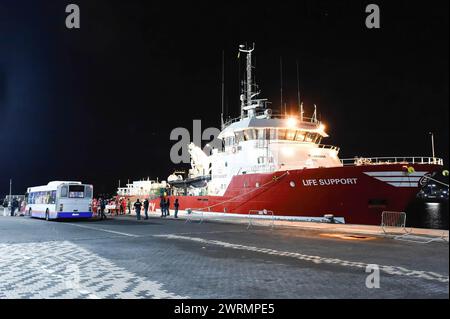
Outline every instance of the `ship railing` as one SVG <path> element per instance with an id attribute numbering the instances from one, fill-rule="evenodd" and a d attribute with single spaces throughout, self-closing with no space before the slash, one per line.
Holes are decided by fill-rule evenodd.
<path id="1" fill-rule="evenodd" d="M 410 156 L 408 157 L 376 157 L 370 158 L 362 157 L 358 157 L 346 159 L 341 159 L 341 163 L 345 166 L 356 166 L 371 165 L 394 164 L 431 164 L 443 166 L 443 158 L 427 157 L 418 157 Z"/>
<path id="2" fill-rule="evenodd" d="M 250 210 L 248 214 L 248 222 L 247 229 L 250 229 L 253 225 L 263 226 L 267 225 L 267 221 L 269 221 L 270 229 L 272 230 L 274 229 L 275 221 L 275 217 L 273 211 L 265 209 L 261 209 L 263 210 Z"/>
<path id="3" fill-rule="evenodd" d="M 332 145 L 330 145 L 318 144 L 318 147 L 322 149 L 327 149 L 334 150 L 338 152 L 340 151 L 340 148 L 336 146 Z"/>
<path id="4" fill-rule="evenodd" d="M 287 115 L 283 113 L 274 112 L 270 114 L 270 119 L 279 119 L 294 118 L 300 121 L 300 117 L 298 116 Z M 240 116 L 235 118 L 230 119 L 223 124 L 223 128 L 224 128 L 236 122 L 238 122 L 243 119 Z M 311 123 L 320 124 L 320 121 L 318 121 L 314 118 L 310 117 L 305 117 L 305 116 L 302 118 L 304 123 L 305 122 Z M 257 112 L 255 115 L 256 117 L 267 116 L 264 110 L 261 112 Z"/>

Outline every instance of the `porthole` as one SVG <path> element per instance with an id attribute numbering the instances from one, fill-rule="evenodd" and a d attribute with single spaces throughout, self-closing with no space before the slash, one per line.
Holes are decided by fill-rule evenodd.
<path id="1" fill-rule="evenodd" d="M 293 189 L 296 185 L 297 184 L 293 181 L 290 181 L 290 185 Z"/>
<path id="2" fill-rule="evenodd" d="M 256 182 L 256 186 L 255 184 L 256 188 L 259 188 L 260 187 L 260 183 L 258 182 Z"/>

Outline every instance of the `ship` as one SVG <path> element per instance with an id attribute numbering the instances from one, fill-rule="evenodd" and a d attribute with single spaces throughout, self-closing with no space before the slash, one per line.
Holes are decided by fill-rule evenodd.
<path id="1" fill-rule="evenodd" d="M 178 199 L 180 211 L 231 216 L 269 215 L 273 218 L 312 221 L 325 221 L 356 224 L 380 225 L 383 211 L 404 212 L 407 206 L 426 183 L 443 169 L 443 159 L 423 156 L 405 157 L 359 157 L 344 159 L 339 158 L 340 147 L 323 144 L 322 140 L 328 137 L 325 126 L 317 117 L 317 111 L 310 117 L 305 116 L 302 103 L 295 115 L 287 112 L 273 112 L 267 99 L 261 98 L 253 76 L 252 56 L 255 50 L 254 46 L 239 46 L 239 55 L 246 55 L 246 73 L 240 98 L 241 106 L 240 116 L 221 123 L 221 131 L 217 138 L 221 141 L 221 146 L 214 148 L 207 154 L 198 145 L 190 144 L 191 168 L 186 176 L 171 174 L 156 196 L 154 191 L 150 198 L 150 211 L 160 210 L 160 197 L 169 198 L 172 211 L 174 200 Z M 121 190 L 120 195 L 126 195 L 126 190 Z"/>

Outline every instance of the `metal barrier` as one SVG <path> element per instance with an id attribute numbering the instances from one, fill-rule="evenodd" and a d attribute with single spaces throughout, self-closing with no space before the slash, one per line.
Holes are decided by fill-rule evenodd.
<path id="1" fill-rule="evenodd" d="M 256 220 L 266 220 L 269 219 L 264 216 L 270 216 L 270 222 L 271 220 L 270 226 L 272 231 L 274 227 L 274 215 L 273 211 L 264 209 L 262 210 L 250 210 L 248 214 L 248 222 L 247 229 L 250 229 L 251 226 L 253 226 L 253 222 Z M 253 213 L 253 215 L 262 216 L 260 217 L 251 217 Z"/>
<path id="2" fill-rule="evenodd" d="M 204 218 L 204 214 L 202 210 L 201 210 L 197 212 L 194 210 L 190 208 L 185 209 L 185 210 L 187 214 L 187 218 L 185 220 L 185 224 L 192 221 L 192 218 L 199 213 L 200 217 L 200 225 L 203 222 Z"/>
<path id="3" fill-rule="evenodd" d="M 389 227 L 394 228 L 402 228 L 400 229 L 406 232 L 407 232 L 406 227 L 406 214 L 405 212 L 383 211 L 382 213 L 382 217 L 381 226 L 384 233 L 386 234 Z"/>
<path id="4" fill-rule="evenodd" d="M 393 234 L 394 233 L 398 233 L 398 231 L 391 232 L 387 231 L 391 228 L 391 230 L 399 230 L 405 232 L 402 234 L 393 236 L 394 239 L 399 240 L 407 241 L 417 243 L 430 243 L 434 241 L 441 241 L 448 242 L 448 235 L 446 236 L 445 232 L 439 237 L 422 236 L 412 235 L 412 228 L 408 231 L 406 228 L 406 213 L 404 212 L 383 211 L 382 216 L 381 227 L 385 235 Z"/>

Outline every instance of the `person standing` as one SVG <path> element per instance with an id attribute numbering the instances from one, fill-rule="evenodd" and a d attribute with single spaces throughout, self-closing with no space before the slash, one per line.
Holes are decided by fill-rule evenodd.
<path id="1" fill-rule="evenodd" d="M 178 216 L 179 203 L 178 198 L 176 198 L 174 204 L 175 214 L 175 218 L 178 218 L 177 214 Z"/>
<path id="2" fill-rule="evenodd" d="M 95 215 L 98 216 L 98 200 L 94 198 L 92 200 L 92 210 Z"/>
<path id="3" fill-rule="evenodd" d="M 99 198 L 100 206 L 100 219 L 103 220 L 103 219 L 107 219 L 106 214 L 105 216 L 106 201 L 105 199 Z"/>
<path id="4" fill-rule="evenodd" d="M 148 216 L 149 202 L 147 198 L 146 198 L 143 203 L 145 216 L 145 220 L 148 220 Z"/>
<path id="5" fill-rule="evenodd" d="M 140 214 L 141 210 L 142 204 L 139 200 L 138 198 L 137 201 L 134 203 L 134 207 L 136 212 L 137 220 L 140 220 L 141 218 Z"/>
<path id="6" fill-rule="evenodd" d="M 17 207 L 18 209 L 18 205 L 19 205 L 17 200 L 15 197 L 12 201 L 11 206 L 11 216 L 15 216 L 15 211 Z"/>
<path id="7" fill-rule="evenodd" d="M 124 202 L 123 198 L 120 198 L 119 203 L 119 214 L 122 215 L 123 215 L 124 211 L 123 200 Z"/>
<path id="8" fill-rule="evenodd" d="M 131 202 L 129 198 L 128 197 L 127 202 L 128 213 L 130 216 L 131 212 Z"/>
<path id="9" fill-rule="evenodd" d="M 170 200 L 168 196 L 167 199 L 165 203 L 166 215 L 166 216 L 170 216 Z"/>
<path id="10" fill-rule="evenodd" d="M 117 217 L 119 215 L 120 207 L 121 207 L 120 204 L 119 198 L 116 198 L 114 202 L 115 206 L 115 209 L 114 209 Z"/>
<path id="11" fill-rule="evenodd" d="M 161 217 L 165 217 L 165 201 L 163 196 L 161 196 L 160 199 L 160 203 Z"/>

